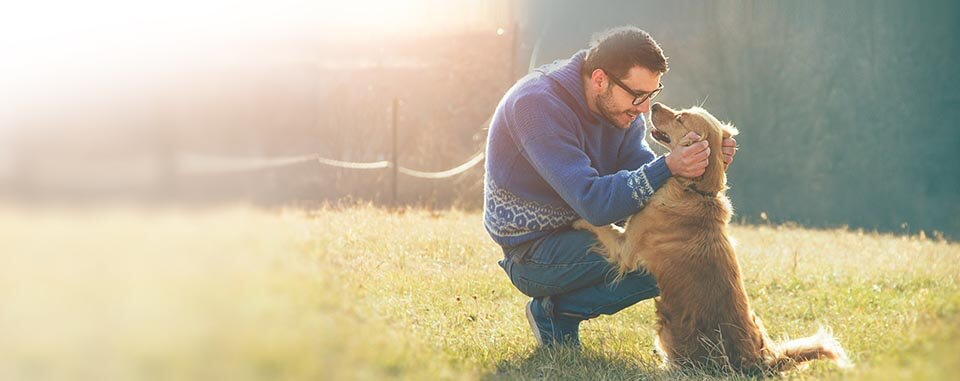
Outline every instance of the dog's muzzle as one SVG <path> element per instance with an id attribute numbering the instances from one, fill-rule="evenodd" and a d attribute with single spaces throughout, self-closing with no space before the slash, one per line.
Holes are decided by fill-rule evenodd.
<path id="1" fill-rule="evenodd" d="M 653 127 L 651 131 L 651 136 L 658 141 L 663 142 L 661 143 L 669 144 L 671 141 L 669 135 L 660 130 L 659 130 L 655 127 Z"/>

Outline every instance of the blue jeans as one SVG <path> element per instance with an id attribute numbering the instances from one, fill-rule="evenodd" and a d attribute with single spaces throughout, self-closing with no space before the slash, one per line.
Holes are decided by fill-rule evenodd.
<path id="1" fill-rule="evenodd" d="M 632 272 L 615 283 L 616 269 L 601 256 L 590 249 L 597 243 L 595 236 L 588 231 L 572 230 L 562 230 L 516 247 L 505 249 L 505 258 L 499 262 L 515 286 L 523 293 L 537 300 L 542 300 L 549 316 L 566 316 L 581 320 L 590 319 L 602 314 L 610 315 L 639 302 L 660 295 L 655 280 L 649 273 Z"/>

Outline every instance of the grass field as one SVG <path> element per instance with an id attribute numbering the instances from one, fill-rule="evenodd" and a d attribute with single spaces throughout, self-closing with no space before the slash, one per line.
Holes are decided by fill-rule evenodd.
<path id="1" fill-rule="evenodd" d="M 483 231 L 479 213 L 407 209 L 396 213 L 368 206 L 314 209 L 264 210 L 241 206 L 205 209 L 115 208 L 38 210 L 9 206 L 0 209 L 0 380 L 55 380 L 444 379 L 581 379 L 585 380 L 704 379 L 708 375 L 662 372 L 652 351 L 653 305 L 646 301 L 613 316 L 604 316 L 583 324 L 583 352 L 537 350 L 521 309 L 526 299 L 512 287 L 496 263 L 502 254 Z M 919 236 L 906 237 L 845 230 L 814 230 L 781 226 L 733 226 L 752 304 L 773 337 L 809 335 L 820 325 L 830 326 L 857 366 L 848 372 L 821 363 L 787 375 L 787 379 L 956 379 L 960 363 L 960 245 Z"/>

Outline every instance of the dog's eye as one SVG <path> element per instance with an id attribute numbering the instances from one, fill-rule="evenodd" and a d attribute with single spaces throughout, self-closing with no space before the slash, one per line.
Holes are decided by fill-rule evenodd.
<path id="1" fill-rule="evenodd" d="M 681 118 L 681 115 L 678 114 L 675 119 L 676 119 L 676 121 L 682 124 L 683 122 Z"/>

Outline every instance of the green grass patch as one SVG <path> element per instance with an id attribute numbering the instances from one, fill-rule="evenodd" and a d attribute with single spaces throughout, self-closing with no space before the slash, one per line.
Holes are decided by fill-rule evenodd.
<path id="1" fill-rule="evenodd" d="M 201 210 L 146 209 L 35 210 L 7 207 L 0 216 L 0 379 L 127 379 L 132 380 L 205 379 L 255 380 L 336 379 L 454 379 L 458 380 L 555 379 L 625 380 L 715 378 L 699 372 L 665 372 L 651 347 L 655 316 L 651 302 L 643 302 L 614 316 L 603 316 L 582 324 L 583 350 L 538 351 L 523 315 L 524 296 L 514 289 L 496 262 L 503 255 L 483 230 L 480 214 L 459 211 L 387 210 L 364 206 L 345 208 L 268 211 L 242 207 Z M 830 327 L 848 351 L 856 367 L 846 372 L 823 362 L 786 376 L 791 379 L 947 379 L 960 372 L 956 354 L 960 348 L 960 245 L 939 240 L 839 230 L 808 230 L 797 227 L 736 226 L 732 227 L 752 304 L 774 338 L 807 336 L 822 326 Z"/>

